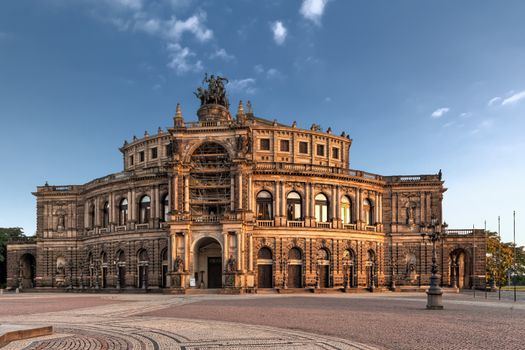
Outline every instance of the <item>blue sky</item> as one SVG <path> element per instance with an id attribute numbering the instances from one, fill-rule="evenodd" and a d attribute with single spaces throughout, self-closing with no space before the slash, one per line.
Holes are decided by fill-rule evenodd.
<path id="1" fill-rule="evenodd" d="M 122 169 L 122 157 L 118 150 L 124 140 L 171 125 L 176 103 L 180 101 L 185 119 L 194 119 L 198 101 L 192 94 L 206 72 L 223 74 L 231 80 L 228 90 L 233 107 L 241 100 L 251 100 L 256 115 L 289 123 L 295 120 L 305 129 L 315 122 L 339 132 L 348 131 L 353 139 L 350 167 L 386 175 L 435 173 L 442 168 L 447 188 L 444 204 L 445 220 L 454 228 L 482 227 L 485 219 L 489 229 L 497 229 L 497 216 L 501 214 L 503 239 L 512 240 L 512 209 L 517 211 L 518 242 L 525 245 L 525 192 L 522 181 L 525 176 L 525 26 L 523 1 L 400 1 L 347 0 L 265 1 L 119 0 L 35 1 L 17 0 L 0 4 L 0 183 L 4 200 L 0 201 L 0 226 L 22 226 L 29 235 L 35 231 L 35 201 L 30 192 L 47 180 L 51 184 L 78 184 Z"/>

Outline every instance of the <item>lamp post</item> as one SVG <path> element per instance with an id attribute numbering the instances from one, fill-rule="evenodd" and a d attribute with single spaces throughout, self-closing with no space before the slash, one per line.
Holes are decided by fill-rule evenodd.
<path id="1" fill-rule="evenodd" d="M 427 303 L 426 308 L 432 310 L 443 310 L 442 297 L 443 292 L 439 285 L 439 281 L 437 261 L 436 242 L 440 240 L 442 235 L 444 235 L 444 231 L 448 225 L 446 223 L 440 224 L 436 218 L 432 216 L 431 222 L 428 226 L 422 225 L 420 226 L 422 239 L 428 238 L 432 243 L 432 259 L 430 283 L 429 289 L 426 291 L 427 295 Z"/>

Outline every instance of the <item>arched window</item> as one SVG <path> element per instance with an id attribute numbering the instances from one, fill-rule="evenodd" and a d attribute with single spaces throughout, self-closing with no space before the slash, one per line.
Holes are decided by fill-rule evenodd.
<path id="1" fill-rule="evenodd" d="M 365 199 L 363 203 L 363 207 L 365 216 L 365 221 L 368 226 L 374 225 L 374 206 L 372 201 L 368 199 Z"/>
<path id="2" fill-rule="evenodd" d="M 119 208 L 119 226 L 126 225 L 128 216 L 128 200 L 125 198 L 124 198 L 120 201 Z"/>
<path id="3" fill-rule="evenodd" d="M 148 223 L 150 218 L 151 210 L 151 201 L 149 196 L 145 195 L 141 199 L 139 203 L 139 224 L 141 224 Z"/>
<path id="4" fill-rule="evenodd" d="M 301 221 L 302 219 L 302 202 L 300 194 L 296 192 L 290 192 L 287 197 L 287 220 L 292 221 Z"/>
<path id="5" fill-rule="evenodd" d="M 90 206 L 89 213 L 89 227 L 92 229 L 94 229 L 95 225 L 95 218 L 96 214 L 95 210 L 95 206 L 93 204 Z"/>
<path id="6" fill-rule="evenodd" d="M 270 249 L 266 247 L 264 247 L 260 249 L 258 253 L 258 259 L 271 260 L 272 258 L 272 253 Z"/>
<path id="7" fill-rule="evenodd" d="M 258 192 L 256 200 L 257 220 L 273 220 L 273 199 L 271 193 L 265 190 Z"/>
<path id="8" fill-rule="evenodd" d="M 105 202 L 103 208 L 103 218 L 102 223 L 104 228 L 107 228 L 109 225 L 109 202 Z"/>
<path id="9" fill-rule="evenodd" d="M 343 196 L 341 200 L 341 219 L 343 224 L 350 224 L 352 223 L 351 206 L 351 201 L 348 196 Z"/>
<path id="10" fill-rule="evenodd" d="M 170 210 L 169 205 L 169 199 L 168 194 L 165 194 L 162 198 L 162 203 L 161 220 L 162 222 L 166 222 L 168 217 L 168 214 Z"/>
<path id="11" fill-rule="evenodd" d="M 315 196 L 315 218 L 317 222 L 328 222 L 328 202 L 327 198 L 324 194 L 320 193 Z"/>

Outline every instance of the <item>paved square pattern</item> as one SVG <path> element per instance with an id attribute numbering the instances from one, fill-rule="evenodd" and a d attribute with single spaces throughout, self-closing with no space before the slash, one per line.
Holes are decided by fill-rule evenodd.
<path id="1" fill-rule="evenodd" d="M 5 294 L 0 297 L 0 323 L 35 324 L 48 324 L 54 326 L 54 335 L 10 343 L 5 349 L 212 349 L 220 348 L 231 349 L 428 349 L 517 349 L 524 345 L 518 336 L 523 330 L 521 323 L 525 320 L 525 304 L 494 300 L 472 299 L 466 295 L 446 295 L 444 311 L 429 311 L 424 309 L 425 294 L 394 293 L 353 295 L 336 294 L 328 295 L 300 294 L 296 295 L 202 295 L 180 296 L 149 294 L 108 295 L 100 294 L 25 294 Z"/>

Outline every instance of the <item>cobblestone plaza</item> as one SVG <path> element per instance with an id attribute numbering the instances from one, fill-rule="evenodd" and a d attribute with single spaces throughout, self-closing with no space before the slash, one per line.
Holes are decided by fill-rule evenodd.
<path id="1" fill-rule="evenodd" d="M 425 300 L 422 294 L 412 293 L 360 294 L 352 295 L 339 293 L 323 295 L 306 294 L 288 295 L 257 295 L 245 296 L 223 295 L 191 295 L 181 296 L 129 294 L 125 295 L 45 294 L 5 294 L 0 297 L 0 323 L 12 323 L 38 325 L 54 325 L 54 335 L 10 343 L 5 349 L 209 349 L 217 348 L 242 349 L 282 348 L 288 349 L 522 349 L 522 322 L 525 317 L 525 304 L 521 301 L 515 302 L 494 300 L 495 294 L 489 299 L 473 299 L 471 295 L 449 294 L 445 296 L 445 310 L 436 313 L 424 309 Z"/>

